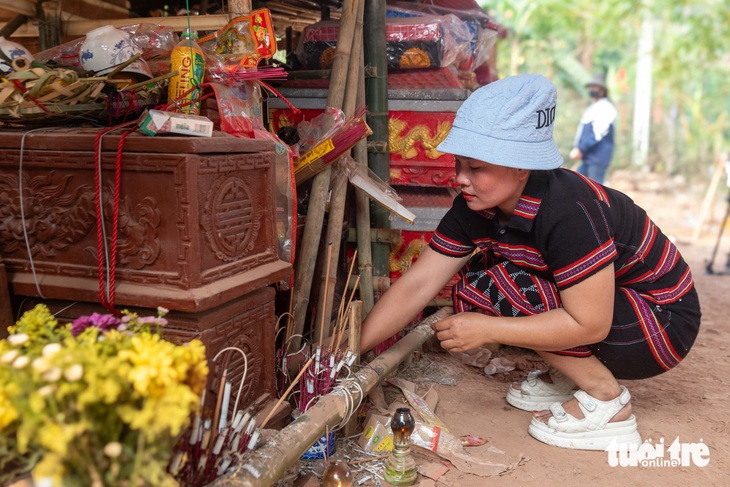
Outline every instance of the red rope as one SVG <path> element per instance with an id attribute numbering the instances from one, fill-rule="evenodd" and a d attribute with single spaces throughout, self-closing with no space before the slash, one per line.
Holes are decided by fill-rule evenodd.
<path id="1" fill-rule="evenodd" d="M 51 113 L 51 111 L 37 99 L 30 95 L 24 85 L 17 80 L 10 80 L 21 92 L 25 94 L 27 98 L 35 104 L 45 112 L 47 113 Z"/>
<path id="2" fill-rule="evenodd" d="M 111 246 L 109 269 L 109 300 L 107 301 L 105 290 L 104 267 L 104 241 L 102 212 L 101 161 L 101 138 L 111 131 L 137 124 L 135 120 L 127 123 L 101 130 L 96 134 L 94 146 L 95 153 L 94 157 L 95 163 L 95 198 L 97 229 L 97 259 L 99 278 L 99 298 L 103 307 L 116 315 L 120 315 L 119 311 L 114 308 L 116 261 L 118 234 L 119 208 L 121 177 L 121 165 L 124 141 L 129 134 L 135 131 L 137 127 L 128 129 L 121 135 L 118 145 L 115 164 L 114 195 Z"/>

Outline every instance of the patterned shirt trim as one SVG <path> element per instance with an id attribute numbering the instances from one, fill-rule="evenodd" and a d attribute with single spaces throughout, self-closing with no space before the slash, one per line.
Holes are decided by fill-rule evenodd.
<path id="1" fill-rule="evenodd" d="M 519 200 L 514 210 L 513 214 L 521 217 L 527 219 L 531 220 L 535 218 L 539 210 L 542 199 L 534 198 L 524 195 L 522 195 Z"/>
<path id="2" fill-rule="evenodd" d="M 599 200 L 605 204 L 610 207 L 610 202 L 608 196 L 603 187 L 594 181 L 576 172 L 576 174 L 586 182 L 593 190 L 596 194 Z"/>
<path id="3" fill-rule="evenodd" d="M 693 285 L 693 280 L 690 268 L 688 266 L 675 286 L 667 288 L 655 290 L 651 290 L 641 294 L 645 299 L 658 304 L 663 304 L 672 303 L 676 301 L 692 289 Z"/>
<path id="4" fill-rule="evenodd" d="M 454 240 L 448 239 L 437 231 L 434 233 L 430 243 L 433 248 L 446 255 L 458 257 L 462 257 L 468 255 L 473 251 L 474 247 L 463 244 Z"/>
<path id="5" fill-rule="evenodd" d="M 560 269 L 554 273 L 555 280 L 559 287 L 563 288 L 586 275 L 601 267 L 612 260 L 617 254 L 613 239 L 611 239 L 579 261 L 577 261 L 570 266 Z"/>
<path id="6" fill-rule="evenodd" d="M 639 294 L 634 290 L 626 288 L 621 288 L 622 292 L 624 292 L 635 311 L 636 316 L 638 317 L 648 344 L 657 363 L 667 371 L 677 365 L 681 360 L 681 358 L 674 349 L 664 330 L 649 307 L 646 301 L 642 299 Z"/>

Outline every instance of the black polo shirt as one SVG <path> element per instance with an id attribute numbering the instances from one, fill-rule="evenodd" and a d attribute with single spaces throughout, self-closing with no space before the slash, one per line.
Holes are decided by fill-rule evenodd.
<path id="1" fill-rule="evenodd" d="M 608 265 L 614 265 L 617 285 L 634 289 L 647 299 L 658 304 L 674 302 L 691 289 L 693 284 L 690 270 L 677 249 L 649 218 L 644 210 L 623 193 L 603 186 L 566 168 L 546 171 L 532 171 L 513 214 L 506 224 L 500 224 L 497 208 L 477 212 L 470 210 L 461 194 L 456 197 L 451 208 L 441 221 L 430 243 L 432 249 L 447 256 L 462 257 L 468 255 L 477 247 L 501 260 L 508 260 L 530 272 L 555 283 L 559 289 L 565 289 L 582 281 Z"/>

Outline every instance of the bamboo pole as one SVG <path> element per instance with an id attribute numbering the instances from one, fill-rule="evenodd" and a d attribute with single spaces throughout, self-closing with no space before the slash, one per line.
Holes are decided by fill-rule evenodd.
<path id="1" fill-rule="evenodd" d="M 334 305 L 334 294 L 337 281 L 338 264 L 340 254 L 348 186 L 347 178 L 343 171 L 335 166 L 332 176 L 331 185 L 332 191 L 327 230 L 327 240 L 332 243 L 333 250 L 327 265 L 328 273 L 323 275 L 320 294 L 320 304 L 318 308 L 317 319 L 326 318 L 327 328 L 323 331 L 326 337 L 330 337 L 331 329 L 331 318 Z M 359 0 L 352 47 L 352 51 L 348 67 L 347 80 L 343 102 L 343 111 L 346 117 L 352 116 L 356 109 L 358 86 L 357 80 L 362 71 L 360 67 L 363 62 L 363 38 L 362 40 L 364 2 Z M 322 336 L 314 338 L 321 340 Z"/>
<path id="2" fill-rule="evenodd" d="M 323 227 L 326 198 L 328 192 L 331 173 L 331 165 L 314 176 L 310 192 L 310 198 L 295 277 L 295 299 L 294 312 L 295 322 L 293 344 L 295 349 L 299 348 L 301 340 L 297 335 L 303 334 L 316 260 L 318 245 Z M 332 76 L 329 86 L 327 102 L 328 107 L 341 108 L 343 104 L 347 70 L 353 38 L 358 4 L 360 0 L 344 0 L 336 49 L 333 61 Z"/>
<path id="3" fill-rule="evenodd" d="M 45 0 L 37 0 L 36 7 L 36 16 L 39 21 L 39 38 L 41 50 L 46 50 L 61 44 L 62 37 L 61 22 L 61 6 L 60 2 Z"/>
<path id="4" fill-rule="evenodd" d="M 361 280 L 361 299 L 363 303 L 362 310 L 365 317 L 374 306 L 373 279 L 373 268 L 371 238 L 370 205 L 370 200 L 367 194 L 363 191 L 355 189 L 356 217 L 356 228 L 358 255 L 358 269 Z M 355 161 L 360 165 L 362 169 L 368 170 L 367 140 L 361 140 L 355 147 L 353 152 Z M 358 79 L 358 105 L 364 105 L 366 100 L 364 72 L 364 63 L 361 67 L 361 73 Z"/>
<path id="5" fill-rule="evenodd" d="M 229 3 L 229 12 L 232 14 L 247 14 L 251 12 L 252 8 L 252 4 L 251 0 L 229 0 L 228 5 Z"/>
<path id="6" fill-rule="evenodd" d="M 8 38 L 21 26 L 27 22 L 31 18 L 26 15 L 19 14 L 15 16 L 0 29 L 0 37 L 4 37 Z"/>
<path id="7" fill-rule="evenodd" d="M 319 333 L 315 334 L 314 341 L 317 341 L 320 350 L 322 346 L 322 341 L 325 334 L 324 332 L 325 322 L 326 320 L 329 329 L 329 321 L 326 317 L 329 315 L 320 313 L 320 320 L 322 321 L 315 320 L 315 323 L 320 322 L 321 324 Z M 333 242 L 329 240 L 327 245 L 326 264 L 326 268 L 325 275 L 329 275 L 330 269 L 331 258 L 333 249 Z M 320 308 L 327 308 L 327 293 L 323 293 L 322 296 L 323 300 L 320 305 Z"/>
<path id="8" fill-rule="evenodd" d="M 366 4 L 364 24 L 364 31 L 367 35 L 365 57 L 365 61 L 370 73 L 366 81 L 367 90 L 368 124 L 373 132 L 368 145 L 368 164 L 378 177 L 387 182 L 390 180 L 390 165 L 388 143 L 388 121 L 389 117 L 388 100 L 386 42 L 385 21 L 385 0 L 369 0 Z M 390 246 L 376 243 L 373 247 L 373 274 L 377 276 L 389 276 L 389 260 Z M 389 212 L 374 203 L 371 207 L 371 216 L 372 226 L 376 228 L 389 228 Z"/>
<path id="9" fill-rule="evenodd" d="M 341 383 L 342 390 L 336 390 L 322 397 L 309 409 L 292 423 L 272 436 L 266 443 L 252 453 L 247 462 L 236 474 L 213 482 L 211 487 L 261 487 L 273 485 L 286 471 L 292 465 L 297 462 L 302 454 L 324 434 L 327 428 L 335 428 L 346 418 L 348 403 L 359 403 L 379 383 L 397 369 L 398 365 L 435 334 L 430 326 L 453 313 L 452 308 L 442 308 L 424 320 L 409 333 L 355 374 Z M 346 400 L 346 394 L 352 399 Z"/>
<path id="10" fill-rule="evenodd" d="M 365 227 L 370 230 L 363 233 L 364 235 L 369 242 L 374 243 L 385 243 L 389 244 L 392 242 L 397 242 L 400 238 L 401 230 L 397 229 L 381 229 Z M 358 231 L 354 228 L 348 230 L 347 238 L 349 242 L 358 242 Z M 359 248 L 357 252 L 361 252 Z M 369 222 L 369 215 L 367 221 Z"/>

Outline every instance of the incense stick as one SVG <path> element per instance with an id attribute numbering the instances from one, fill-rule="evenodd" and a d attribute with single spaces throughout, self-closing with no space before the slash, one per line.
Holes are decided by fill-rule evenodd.
<path id="1" fill-rule="evenodd" d="M 284 400 L 285 400 L 299 380 L 309 367 L 314 358 L 310 358 L 305 364 L 300 371 L 296 378 L 292 381 L 290 385 L 275 405 L 261 424 L 260 429 L 263 429 Z"/>
<path id="2" fill-rule="evenodd" d="M 344 288 L 345 292 L 349 287 L 350 281 L 354 267 L 357 257 L 357 248 L 352 257 L 352 261 L 350 267 L 347 278 Z M 342 299 L 338 310 L 337 317 L 337 324 L 339 324 L 343 318 L 345 311 L 344 304 L 346 299 Z M 333 332 L 333 336 L 337 335 Z M 335 330 L 338 329 L 336 325 Z M 337 346 L 334 347 L 337 348 Z"/>
<path id="3" fill-rule="evenodd" d="M 223 370 L 222 376 L 220 380 L 219 388 L 214 415 L 214 420 L 212 424 L 213 431 L 215 436 L 217 436 L 219 419 L 220 419 L 220 410 L 222 402 L 225 385 L 227 377 L 227 368 Z M 211 444 L 213 443 L 211 440 Z"/>
<path id="4" fill-rule="evenodd" d="M 349 309 L 354 297 L 356 291 L 360 282 L 360 276 L 358 275 L 349 298 L 347 306 L 345 309 Z M 344 335 L 345 325 L 346 321 L 344 316 L 347 314 L 346 310 L 341 319 L 342 322 L 341 329 L 337 338 L 338 342 L 337 345 L 339 348 L 339 343 L 342 339 L 342 335 Z"/>

